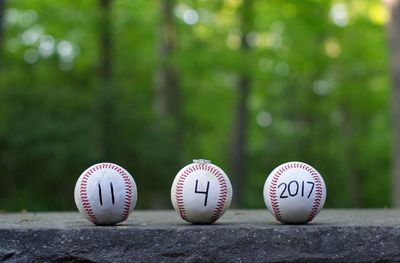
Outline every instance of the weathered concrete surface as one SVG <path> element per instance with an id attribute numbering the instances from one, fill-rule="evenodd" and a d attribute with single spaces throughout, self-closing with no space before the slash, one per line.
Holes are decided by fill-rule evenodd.
<path id="1" fill-rule="evenodd" d="M 310 225 L 285 225 L 277 223 L 265 210 L 229 210 L 215 225 L 191 225 L 180 220 L 174 211 L 134 211 L 126 222 L 117 226 L 101 227 L 92 225 L 77 213 L 38 213 L 0 214 L 0 261 L 11 262 L 187 262 L 400 262 L 400 210 L 334 210 L 324 209 Z"/>

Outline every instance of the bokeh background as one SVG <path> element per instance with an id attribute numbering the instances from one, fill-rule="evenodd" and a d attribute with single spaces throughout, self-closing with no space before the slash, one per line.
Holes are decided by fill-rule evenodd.
<path id="1" fill-rule="evenodd" d="M 285 0 L 154 0 L 89 0 L 85 1 L 49 0 L 0 0 L 0 94 L 0 211 L 74 210 L 73 190 L 78 176 L 89 166 L 101 161 L 115 162 L 130 171 L 138 185 L 138 209 L 171 208 L 169 194 L 172 181 L 178 170 L 196 158 L 208 159 L 226 171 L 234 186 L 234 207 L 263 208 L 262 188 L 267 175 L 279 164 L 294 160 L 304 161 L 315 167 L 324 177 L 328 190 L 327 207 L 389 207 L 393 205 L 392 188 L 394 131 L 392 123 L 392 92 L 388 27 L 390 10 L 387 4 L 377 0 Z"/>

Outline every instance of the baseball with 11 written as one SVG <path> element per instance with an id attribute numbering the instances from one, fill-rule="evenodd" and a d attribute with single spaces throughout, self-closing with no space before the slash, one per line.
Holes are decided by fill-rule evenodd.
<path id="1" fill-rule="evenodd" d="M 112 163 L 101 163 L 91 166 L 82 173 L 77 181 L 75 188 L 74 195 L 76 205 L 80 213 L 87 219 L 94 224 L 99 225 L 113 225 L 126 220 L 129 215 L 133 210 L 136 204 L 137 198 L 137 190 L 135 182 L 131 175 L 124 168 Z"/>

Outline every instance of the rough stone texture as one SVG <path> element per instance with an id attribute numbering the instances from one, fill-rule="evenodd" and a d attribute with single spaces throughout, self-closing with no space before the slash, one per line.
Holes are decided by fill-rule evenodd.
<path id="1" fill-rule="evenodd" d="M 115 226 L 101 227 L 92 225 L 77 213 L 34 213 L 0 214 L 0 261 L 11 262 L 219 262 L 394 262 L 400 262 L 400 210 L 381 209 L 377 210 L 334 210 L 324 209 L 311 224 L 303 225 L 286 225 L 277 223 L 265 210 L 229 210 L 215 225 L 193 225 L 183 222 L 174 211 L 134 211 L 126 222 Z"/>

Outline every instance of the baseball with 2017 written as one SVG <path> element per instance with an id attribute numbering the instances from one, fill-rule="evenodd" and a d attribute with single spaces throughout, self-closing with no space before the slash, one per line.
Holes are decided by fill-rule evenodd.
<path id="1" fill-rule="evenodd" d="M 286 223 L 305 223 L 311 221 L 318 213 L 322 208 L 325 202 L 326 196 L 326 187 L 323 179 L 316 169 L 307 164 L 300 162 L 289 162 L 279 166 L 272 171 L 265 182 L 263 194 L 265 203 L 267 208 L 278 221 Z"/>

